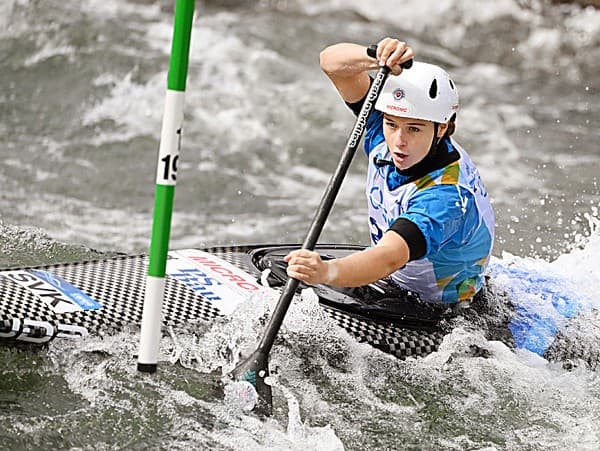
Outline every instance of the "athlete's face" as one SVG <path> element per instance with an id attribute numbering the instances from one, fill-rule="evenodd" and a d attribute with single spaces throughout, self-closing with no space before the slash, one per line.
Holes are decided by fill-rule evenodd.
<path id="1" fill-rule="evenodd" d="M 422 160 L 427 154 L 432 144 L 435 126 L 433 122 L 424 120 L 417 119 L 405 118 L 384 114 L 383 123 L 383 130 L 386 143 L 392 155 L 393 162 L 396 167 L 403 170 L 411 167 Z M 448 124 L 441 124 L 438 128 L 438 137 L 442 137 L 446 130 Z"/>

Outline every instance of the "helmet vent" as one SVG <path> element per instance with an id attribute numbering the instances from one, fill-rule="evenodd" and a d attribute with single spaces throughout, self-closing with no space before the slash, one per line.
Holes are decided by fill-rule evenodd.
<path id="1" fill-rule="evenodd" d="M 437 85 L 437 81 L 438 80 L 434 79 L 431 84 L 429 91 L 429 94 L 430 98 L 434 99 L 436 98 L 438 93 L 437 94 L 438 89 Z"/>
<path id="2" fill-rule="evenodd" d="M 449 78 L 449 83 L 452 90 L 456 89 L 455 88 L 453 81 L 450 79 Z"/>

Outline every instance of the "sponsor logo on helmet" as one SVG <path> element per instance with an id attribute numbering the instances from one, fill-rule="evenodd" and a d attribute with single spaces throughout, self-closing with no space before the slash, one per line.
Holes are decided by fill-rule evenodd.
<path id="1" fill-rule="evenodd" d="M 408 108 L 395 105 L 391 104 L 387 104 L 386 107 L 386 108 L 394 111 L 403 112 L 408 112 Z"/>
<path id="2" fill-rule="evenodd" d="M 454 105 L 450 108 L 454 111 L 458 110 L 459 108 L 459 104 L 456 104 Z"/>
<path id="3" fill-rule="evenodd" d="M 405 97 L 405 93 L 403 89 L 399 88 L 398 88 L 394 90 L 392 94 L 395 101 L 399 101 L 403 99 Z"/>

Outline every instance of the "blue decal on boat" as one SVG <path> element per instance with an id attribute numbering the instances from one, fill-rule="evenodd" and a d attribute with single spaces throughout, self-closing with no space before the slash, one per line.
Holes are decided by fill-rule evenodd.
<path id="1" fill-rule="evenodd" d="M 211 301 L 219 301 L 223 299 L 212 289 L 207 287 L 222 285 L 222 283 L 196 268 L 185 269 L 179 268 L 177 272 L 170 272 L 169 275 L 183 283 L 191 289 Z"/>
<path id="2" fill-rule="evenodd" d="M 98 310 L 103 308 L 102 305 L 77 288 L 58 276 L 49 272 L 40 270 L 29 270 L 29 272 L 50 285 L 65 296 L 75 304 L 79 306 L 83 310 Z"/>

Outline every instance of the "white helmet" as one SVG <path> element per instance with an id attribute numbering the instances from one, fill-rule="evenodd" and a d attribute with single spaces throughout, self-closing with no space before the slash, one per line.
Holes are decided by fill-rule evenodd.
<path id="1" fill-rule="evenodd" d="M 394 116 L 426 120 L 439 123 L 447 123 L 459 109 L 459 101 L 457 89 L 446 71 L 435 65 L 415 61 L 410 69 L 406 69 L 398 76 L 389 76 L 375 105 L 375 109 Z"/>

